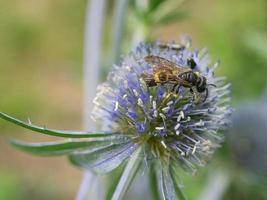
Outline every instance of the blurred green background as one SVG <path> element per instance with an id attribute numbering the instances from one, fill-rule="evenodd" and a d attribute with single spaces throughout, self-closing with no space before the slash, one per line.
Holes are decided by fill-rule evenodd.
<path id="1" fill-rule="evenodd" d="M 82 129 L 82 79 L 84 23 L 87 1 L 83 0 L 72 1 L 68 0 L 61 0 L 55 1 L 49 0 L 35 1 L 9 0 L 11 1 L 0 1 L 0 110 L 24 120 L 29 117 L 33 123 L 59 129 Z M 165 41 L 178 40 L 180 35 L 186 33 L 193 37 L 193 47 L 199 48 L 207 47 L 213 61 L 222 60 L 218 75 L 226 76 L 232 84 L 233 105 L 237 105 L 241 102 L 258 99 L 267 86 L 267 0 L 237 0 L 233 1 L 229 0 L 222 1 L 216 0 L 190 0 L 183 3 L 180 8 L 184 13 L 179 20 L 154 26 L 151 30 L 151 38 L 157 38 Z M 6 139 L 14 137 L 26 139 L 28 141 L 42 141 L 44 138 L 1 121 L 0 126 L 1 133 L 0 144 L 0 200 L 9 199 L 15 200 L 28 199 L 73 199 L 78 188 L 82 174 L 81 170 L 71 166 L 65 158 L 44 158 L 36 157 L 17 151 L 7 144 Z M 199 174 L 195 177 L 185 176 L 185 191 L 191 199 L 195 199 L 200 191 L 208 173 L 217 163 L 223 163 L 223 159 L 227 156 L 227 150 L 222 149 L 209 167 L 200 170 Z M 251 192 L 242 199 L 250 199 L 250 195 L 259 199 L 266 198 L 257 190 L 262 191 L 256 186 L 251 190 L 250 184 L 232 185 L 224 199 L 239 199 L 238 195 L 249 187 Z M 106 16 L 103 63 L 106 67 L 111 66 L 108 62 L 110 38 L 108 29 L 111 25 L 113 1 L 109 1 Z M 126 22 L 126 29 L 123 36 L 126 40 L 131 31 L 138 27 Z M 123 43 L 124 50 L 126 53 L 129 47 Z M 134 13 L 129 12 L 129 17 Z M 106 77 L 104 71 L 102 77 Z"/>

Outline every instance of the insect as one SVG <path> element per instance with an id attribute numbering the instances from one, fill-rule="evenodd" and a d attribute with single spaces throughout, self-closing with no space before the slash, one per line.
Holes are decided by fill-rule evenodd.
<path id="1" fill-rule="evenodd" d="M 178 44 L 162 43 L 158 44 L 159 48 L 164 49 L 169 49 L 179 52 L 184 50 L 190 46 L 190 41 L 186 41 L 185 44 Z M 188 58 L 187 61 L 187 65 L 192 69 L 194 69 L 196 66 L 197 65 L 193 58 Z"/>
<path id="2" fill-rule="evenodd" d="M 191 42 L 192 42 L 190 37 L 186 36 L 185 36 L 181 38 L 181 43 L 159 43 L 158 46 L 160 49 L 167 49 L 179 52 L 180 51 L 182 51 L 190 47 L 191 46 Z"/>
<path id="3" fill-rule="evenodd" d="M 169 49 L 177 51 L 181 51 L 187 48 L 186 47 L 186 46 L 182 44 L 173 44 L 165 43 L 161 43 L 157 45 L 160 47 L 158 48 L 165 49 Z"/>
<path id="4" fill-rule="evenodd" d="M 186 88 L 190 88 L 190 92 L 193 94 L 193 98 L 195 103 L 199 103 L 201 99 L 199 93 L 205 92 L 205 96 L 202 102 L 205 102 L 208 96 L 208 85 L 216 86 L 212 84 L 207 84 L 207 79 L 203 76 L 201 76 L 198 72 L 192 71 L 196 65 L 194 60 L 190 61 L 191 65 L 190 67 L 183 67 L 176 64 L 164 58 L 157 56 L 152 55 L 144 57 L 144 60 L 148 63 L 152 65 L 152 72 L 142 72 L 141 77 L 145 82 L 148 87 L 151 87 L 168 83 L 174 85 L 172 90 L 178 92 L 181 86 Z"/>

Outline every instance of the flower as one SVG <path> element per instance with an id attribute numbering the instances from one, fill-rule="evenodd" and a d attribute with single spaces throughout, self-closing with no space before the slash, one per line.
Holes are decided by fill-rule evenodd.
<path id="1" fill-rule="evenodd" d="M 228 126 L 230 122 L 229 117 L 232 111 L 229 105 L 230 84 L 227 84 L 224 77 L 215 77 L 214 73 L 219 63 L 217 62 L 211 66 L 208 54 L 206 50 L 199 51 L 190 49 L 190 40 L 186 39 L 180 44 L 173 43 L 165 44 L 158 42 L 151 44 L 141 44 L 133 51 L 123 58 L 120 65 L 114 65 L 112 70 L 109 74 L 107 80 L 98 87 L 93 109 L 92 117 L 96 122 L 100 133 L 87 133 L 54 130 L 40 127 L 20 121 L 0 112 L 0 117 L 18 125 L 44 134 L 62 137 L 73 138 L 68 140 L 44 143 L 28 143 L 13 141 L 13 145 L 25 151 L 41 155 L 69 155 L 71 161 L 76 165 L 100 173 L 107 173 L 118 167 L 125 161 L 129 161 L 124 174 L 133 176 L 133 171 L 139 168 L 134 166 L 134 161 L 143 163 L 151 169 L 159 169 L 156 175 L 161 185 L 163 195 L 165 199 L 182 198 L 176 173 L 176 169 L 180 167 L 187 171 L 195 172 L 198 166 L 204 166 L 223 139 L 223 132 Z M 168 82 L 164 84 L 152 84 L 146 82 L 143 75 L 152 73 L 150 81 L 155 83 L 154 65 L 147 61 L 148 56 L 156 57 L 175 64 L 172 70 L 189 70 L 191 74 L 188 78 L 193 90 L 190 93 L 190 88 L 185 87 L 178 83 L 179 89 L 174 90 L 173 83 Z M 196 86 L 202 86 L 202 91 Z M 175 76 L 182 75 L 176 72 Z M 196 81 L 191 78 L 198 78 Z"/>
<path id="2" fill-rule="evenodd" d="M 230 151 L 232 153 L 233 161 L 239 168 L 246 172 L 251 176 L 255 177 L 258 183 L 261 178 L 266 184 L 267 172 L 267 145 L 266 147 L 267 139 L 267 126 L 266 122 L 267 114 L 267 106 L 266 91 L 261 100 L 242 103 L 237 107 L 235 112 L 232 118 L 232 125 L 227 134 L 227 138 L 229 143 Z"/>
<path id="3" fill-rule="evenodd" d="M 218 64 L 217 62 L 212 68 L 208 68 L 209 62 L 207 51 L 203 50 L 201 53 L 187 49 L 177 50 L 169 48 L 161 48 L 162 44 L 158 42 L 150 45 L 140 44 L 136 49 L 123 59 L 120 65 L 115 65 L 108 76 L 108 80 L 98 87 L 96 97 L 94 101 L 95 105 L 92 116 L 96 121 L 102 131 L 113 132 L 117 132 L 125 135 L 130 138 L 130 142 L 122 145 L 127 152 L 117 161 L 120 162 L 129 157 L 140 145 L 144 150 L 144 160 L 158 159 L 164 162 L 173 162 L 182 167 L 191 171 L 195 171 L 197 165 L 203 166 L 206 160 L 214 151 L 222 140 L 220 132 L 228 126 L 231 109 L 228 104 L 229 100 L 229 90 L 230 84 L 225 84 L 223 77 L 214 77 L 214 71 Z M 173 62 L 178 65 L 188 69 L 187 60 L 193 58 L 196 63 L 195 71 L 207 78 L 209 84 L 215 84 L 216 88 L 212 87 L 208 87 L 209 95 L 205 101 L 197 104 L 193 101 L 192 95 L 187 88 L 181 87 L 177 95 L 173 95 L 170 84 L 159 85 L 155 87 L 148 87 L 140 77 L 143 72 L 150 71 L 154 67 L 143 59 L 150 55 L 158 56 Z"/>
<path id="4" fill-rule="evenodd" d="M 139 147 L 142 148 L 142 155 L 140 155 L 146 164 L 152 161 L 159 161 L 162 170 L 161 174 L 162 188 L 173 188 L 176 180 L 172 176 L 171 166 L 180 167 L 188 171 L 195 172 L 198 166 L 203 166 L 213 153 L 222 141 L 222 131 L 229 126 L 229 116 L 233 110 L 228 104 L 230 100 L 229 93 L 230 84 L 225 84 L 225 78 L 221 77 L 215 77 L 214 72 L 219 63 L 215 63 L 210 69 L 208 55 L 206 49 L 199 52 L 197 50 L 191 51 L 187 48 L 179 50 L 168 48 L 161 48 L 162 44 L 159 42 L 149 45 L 141 44 L 132 52 L 123 59 L 120 65 L 115 65 L 109 74 L 107 81 L 98 87 L 96 97 L 94 101 L 95 106 L 92 115 L 93 118 L 99 126 L 100 130 L 106 132 L 116 132 L 121 134 L 127 136 L 128 140 L 121 143 L 113 150 L 109 149 L 106 153 L 109 157 L 100 165 L 88 166 L 97 170 L 111 170 L 119 165 L 125 160 L 129 158 Z M 208 83 L 216 85 L 216 87 L 208 87 L 209 95 L 205 101 L 200 103 L 195 103 L 191 94 L 188 88 L 181 87 L 177 95 L 172 95 L 172 84 L 164 84 L 153 87 L 148 87 L 141 77 L 142 73 L 153 70 L 153 66 L 145 61 L 144 58 L 150 55 L 161 57 L 170 61 L 184 68 L 188 68 L 187 61 L 192 57 L 196 64 L 194 71 L 207 78 Z M 168 191 L 163 189 L 163 193 L 167 196 L 173 195 L 174 190 Z M 79 165 L 81 158 L 73 157 L 74 163 Z"/>

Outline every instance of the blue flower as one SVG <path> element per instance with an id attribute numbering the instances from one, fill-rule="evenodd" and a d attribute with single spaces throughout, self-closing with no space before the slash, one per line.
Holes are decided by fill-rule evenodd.
<path id="1" fill-rule="evenodd" d="M 109 75 L 107 81 L 99 86 L 95 100 L 95 105 L 92 116 L 98 125 L 101 131 L 113 132 L 117 132 L 130 138 L 130 142 L 123 145 L 130 146 L 133 150 L 125 154 L 116 162 L 121 162 L 127 158 L 139 147 L 144 148 L 144 160 L 158 160 L 163 163 L 170 162 L 176 163 L 184 168 L 194 172 L 197 166 L 203 166 L 208 158 L 219 145 L 222 140 L 222 131 L 229 125 L 229 116 L 232 110 L 228 104 L 230 100 L 229 95 L 230 84 L 225 84 L 225 77 L 215 77 L 214 72 L 219 63 L 210 66 L 209 58 L 206 50 L 199 52 L 196 50 L 192 51 L 187 48 L 182 49 L 162 48 L 159 42 L 150 45 L 140 44 L 135 51 L 124 57 L 120 65 L 115 65 Z M 142 73 L 153 70 L 153 66 L 146 62 L 144 59 L 148 55 L 159 56 L 185 68 L 188 68 L 187 61 L 192 57 L 196 64 L 194 71 L 207 78 L 208 83 L 216 85 L 216 87 L 208 87 L 209 94 L 205 102 L 195 103 L 189 89 L 181 87 L 177 95 L 173 95 L 170 84 L 164 84 L 153 87 L 148 87 L 141 77 Z"/>
<path id="2" fill-rule="evenodd" d="M 267 125 L 266 121 L 267 117 L 267 105 L 266 92 L 261 100 L 242 103 L 237 107 L 235 112 L 232 118 L 232 125 L 228 132 L 227 137 L 230 149 L 233 158 L 233 163 L 248 174 L 256 179 L 259 184 L 259 180 L 266 182 L 267 176 L 267 145 L 266 147 L 267 139 Z"/>
<path id="3" fill-rule="evenodd" d="M 70 132 L 47 129 L 24 123 L 0 112 L 0 117 L 23 127 L 49 135 L 73 138 L 67 141 L 33 144 L 18 142 L 12 142 L 16 147 L 29 152 L 41 155 L 69 155 L 71 162 L 79 166 L 100 173 L 107 173 L 118 167 L 125 161 L 130 160 L 129 158 L 136 157 L 143 162 L 146 166 L 158 169 L 157 179 L 161 183 L 162 193 L 165 199 L 174 199 L 179 193 L 179 183 L 177 183 L 176 169 L 180 167 L 187 171 L 194 173 L 198 166 L 204 166 L 213 153 L 215 149 L 219 147 L 223 139 L 223 132 L 228 126 L 230 122 L 229 117 L 232 111 L 229 102 L 230 84 L 226 82 L 225 77 L 216 77 L 214 73 L 219 63 L 211 64 L 206 50 L 191 50 L 187 41 L 182 48 L 176 48 L 179 44 L 171 43 L 167 45 L 157 42 L 149 45 L 141 44 L 133 51 L 123 58 L 120 65 L 114 65 L 112 70 L 109 74 L 106 82 L 102 83 L 97 89 L 92 117 L 95 121 L 100 133 L 90 133 Z M 189 88 L 182 87 L 174 93 L 173 84 L 167 83 L 150 87 L 142 77 L 142 73 L 149 73 L 153 72 L 154 67 L 143 59 L 151 55 L 165 59 L 183 68 L 188 69 L 191 61 L 194 66 L 193 73 L 199 77 L 205 77 L 207 84 L 208 96 L 205 98 L 205 92 L 201 93 L 195 91 L 192 93 Z M 195 101 L 196 96 L 203 101 Z M 212 88 L 209 84 L 217 86 Z"/>

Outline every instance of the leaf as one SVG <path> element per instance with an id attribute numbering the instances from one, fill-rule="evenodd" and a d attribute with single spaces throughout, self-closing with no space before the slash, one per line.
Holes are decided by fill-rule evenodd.
<path id="1" fill-rule="evenodd" d="M 157 174 L 156 167 L 156 163 L 152 163 L 150 167 L 150 171 L 149 176 L 150 187 L 151 195 L 153 200 L 160 200 L 161 198 L 159 192 L 159 188 L 157 180 Z"/>
<path id="2" fill-rule="evenodd" d="M 11 140 L 10 143 L 17 148 L 26 152 L 31 153 L 36 155 L 47 156 L 55 156 L 60 155 L 69 154 L 76 151 L 85 149 L 89 150 L 98 149 L 104 146 L 110 145 L 111 142 L 106 140 L 92 141 L 71 141 L 67 140 L 63 141 L 48 142 L 34 143 L 28 143 L 20 141 L 15 140 Z"/>
<path id="3" fill-rule="evenodd" d="M 155 24 L 157 23 L 166 16 L 170 14 L 171 13 L 179 13 L 180 11 L 180 7 L 184 0 L 175 0 L 173 1 L 165 1 L 158 6 L 156 10 L 153 11 L 155 12 L 150 13 L 149 18 L 154 21 L 152 22 Z"/>
<path id="4" fill-rule="evenodd" d="M 164 24 L 162 25 L 166 24 L 171 23 L 171 22 L 181 20 L 187 17 L 188 15 L 188 13 L 184 11 L 174 11 L 176 12 L 172 12 L 164 16 L 162 16 L 162 18 L 158 19 L 158 21 L 154 23 L 160 24 Z"/>
<path id="5" fill-rule="evenodd" d="M 260 57 L 264 59 L 265 61 L 267 60 L 266 56 L 267 52 L 267 43 L 266 34 L 264 33 L 259 32 L 255 31 L 248 31 L 244 33 L 243 32 L 241 38 L 244 45 L 247 49 L 256 54 Z"/>
<path id="6" fill-rule="evenodd" d="M 185 196 L 184 196 L 179 182 L 180 182 L 178 175 L 176 173 L 177 169 L 175 169 L 175 165 L 172 165 L 170 168 L 170 175 L 172 179 L 173 183 L 173 184 L 177 198 L 177 199 L 182 200 L 186 200 Z"/>
<path id="7" fill-rule="evenodd" d="M 1 112 L 0 113 L 0 118 L 1 118 L 12 123 L 30 130 L 41 133 L 46 135 L 62 137 L 73 138 L 88 138 L 105 137 L 109 137 L 115 135 L 119 135 L 116 133 L 96 133 L 77 131 L 69 131 L 50 129 L 46 128 L 37 126 L 30 123 L 26 123 L 10 116 Z"/>
<path id="8" fill-rule="evenodd" d="M 108 175 L 108 183 L 106 184 L 107 190 L 105 197 L 105 200 L 109 200 L 111 199 L 114 192 L 120 180 L 120 178 L 122 175 L 124 168 L 125 170 L 125 166 L 123 163 L 122 165 L 118 167 L 110 173 Z"/>
<path id="9" fill-rule="evenodd" d="M 153 12 L 155 10 L 163 3 L 164 3 L 164 0 L 150 0 L 149 3 L 149 12 Z"/>
<path id="10" fill-rule="evenodd" d="M 111 171 L 117 167 L 125 160 L 131 156 L 132 154 L 136 149 L 138 145 L 131 142 L 123 142 L 125 143 L 115 144 L 111 145 L 105 148 L 103 148 L 93 152 L 80 152 L 74 153 L 70 155 L 70 161 L 74 164 L 78 166 L 82 167 L 86 169 L 92 170 L 98 173 L 106 173 Z"/>
<path id="11" fill-rule="evenodd" d="M 141 160 L 139 156 L 141 151 L 141 148 L 140 148 L 136 150 L 136 151 L 130 159 L 125 168 L 118 184 L 115 191 L 114 192 L 112 198 L 112 200 L 119 200 L 123 199 L 124 195 L 125 195 L 137 172 L 140 164 L 141 162 Z"/>
<path id="12" fill-rule="evenodd" d="M 161 185 L 162 189 L 163 197 L 164 200 L 175 200 L 175 196 L 173 184 L 171 178 L 169 174 L 169 170 L 165 164 L 162 164 L 161 175 Z"/>
<path id="13" fill-rule="evenodd" d="M 170 174 L 170 168 L 169 164 L 165 163 L 162 163 L 161 176 L 161 184 L 163 196 L 165 200 L 177 200 L 175 199 L 181 200 L 185 200 L 185 198 L 182 193 L 178 184 L 177 181 L 173 175 L 173 174 L 174 173 Z"/>

